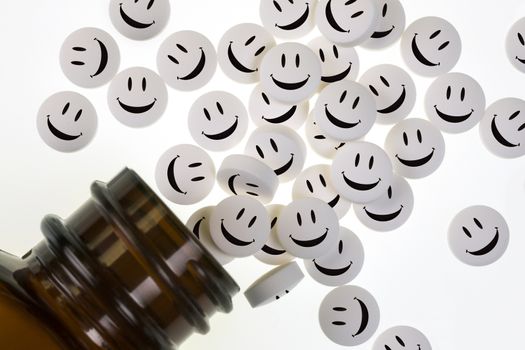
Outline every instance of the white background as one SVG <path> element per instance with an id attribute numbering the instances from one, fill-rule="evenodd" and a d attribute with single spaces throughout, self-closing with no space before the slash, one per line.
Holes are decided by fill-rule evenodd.
<path id="1" fill-rule="evenodd" d="M 191 141 L 186 128 L 186 115 L 192 101 L 205 92 L 216 89 L 232 91 L 246 102 L 253 86 L 232 83 L 219 70 L 210 84 L 197 92 L 183 93 L 171 90 L 168 111 L 159 122 L 145 129 L 132 129 L 119 124 L 110 113 L 105 102 L 106 87 L 90 90 L 76 87 L 63 76 L 58 63 L 58 51 L 68 33 L 85 26 L 96 26 L 110 32 L 119 43 L 122 56 L 121 69 L 140 64 L 155 69 L 156 50 L 164 38 L 177 30 L 190 29 L 200 31 L 216 44 L 227 29 L 241 22 L 259 22 L 257 0 L 173 0 L 170 24 L 158 37 L 145 42 L 135 42 L 123 37 L 113 29 L 109 19 L 107 0 L 26 0 L 22 1 L 3 1 L 0 13 L 0 107 L 2 124 L 0 128 L 0 248 L 21 255 L 42 239 L 39 229 L 40 219 L 49 212 L 65 217 L 89 197 L 89 184 L 96 179 L 107 181 L 126 165 L 133 168 L 154 186 L 154 168 L 159 155 L 174 144 Z M 352 282 L 367 289 L 376 297 L 382 312 L 379 332 L 398 324 L 412 325 L 425 333 L 436 350 L 466 350 L 516 349 L 522 347 L 525 286 L 522 269 L 525 265 L 525 216 L 524 205 L 525 183 L 525 158 L 505 161 L 492 155 L 482 146 L 476 128 L 464 134 L 446 135 L 447 153 L 441 168 L 428 178 L 411 182 L 416 196 L 416 207 L 408 223 L 393 233 L 377 233 L 364 228 L 351 213 L 341 222 L 359 235 L 365 247 L 366 261 L 361 274 Z M 408 24 L 425 15 L 443 16 L 456 26 L 463 40 L 463 55 L 454 70 L 473 75 L 484 87 L 488 103 L 509 96 L 525 98 L 525 76 L 514 69 L 505 57 L 504 40 L 510 24 L 525 14 L 525 3 L 521 0 L 480 1 L 474 0 L 445 0 L 435 1 L 403 0 Z M 317 284 L 307 277 L 290 295 L 266 307 L 252 311 L 242 295 L 236 296 L 234 313 L 214 317 L 211 322 L 212 331 L 206 336 L 194 335 L 182 349 L 339 349 L 324 336 L 317 324 L 317 307 L 330 289 Z M 456 260 L 448 248 L 446 237 L 448 223 L 459 210 L 474 204 L 489 205 L 500 211 L 507 219 L 511 232 L 510 246 L 503 258 L 491 266 L 480 268 L 469 267 Z M 40 103 L 51 94 L 62 90 L 79 91 L 93 102 L 99 114 L 99 130 L 93 142 L 81 152 L 64 155 L 47 147 L 37 135 L 35 120 Z M 227 267 L 243 289 L 270 267 L 250 257 L 230 263 Z M 360 50 L 361 72 L 378 63 L 402 64 L 398 44 L 381 52 Z M 432 79 L 415 77 L 418 88 L 418 101 L 412 116 L 423 117 L 423 96 Z M 381 145 L 389 127 L 375 126 L 368 139 Z M 290 199 L 291 185 L 281 187 L 275 202 L 286 204 Z M 226 195 L 217 187 L 201 205 L 215 204 Z M 172 209 L 184 220 L 197 208 L 172 205 Z M 327 161 L 310 154 L 309 165 Z M 214 154 L 217 166 L 226 154 Z M 371 341 L 354 349 L 371 349 Z M 242 152 L 243 145 L 233 151 Z"/>

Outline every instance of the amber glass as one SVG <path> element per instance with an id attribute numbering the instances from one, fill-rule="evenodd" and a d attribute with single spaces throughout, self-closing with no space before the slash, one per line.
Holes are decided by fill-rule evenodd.
<path id="1" fill-rule="evenodd" d="M 91 187 L 92 197 L 65 220 L 50 215 L 43 219 L 41 229 L 46 238 L 20 259 L 0 250 L 0 349 L 40 349 L 44 350 L 67 349 L 176 349 L 193 332 L 206 333 L 209 329 L 208 320 L 216 311 L 229 312 L 232 308 L 232 297 L 240 289 L 218 262 L 207 252 L 193 235 L 141 179 L 134 171 L 125 169 L 107 184 L 96 182 Z"/>

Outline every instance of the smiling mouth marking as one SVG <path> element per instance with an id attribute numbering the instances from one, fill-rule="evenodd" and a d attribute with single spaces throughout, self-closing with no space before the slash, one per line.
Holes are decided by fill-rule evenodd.
<path id="1" fill-rule="evenodd" d="M 341 120 L 337 118 L 332 114 L 330 112 L 326 103 L 325 105 L 325 113 L 328 120 L 334 125 L 340 128 L 349 129 L 353 128 L 360 124 L 361 120 L 355 123 L 348 123 Z"/>
<path id="2" fill-rule="evenodd" d="M 466 253 L 469 254 L 476 256 L 481 256 L 485 255 L 489 253 L 497 246 L 499 239 L 499 231 L 497 227 L 495 228 L 496 232 L 494 237 L 491 242 L 481 249 L 473 252 L 466 250 Z"/>
<path id="3" fill-rule="evenodd" d="M 280 124 L 285 122 L 291 118 L 295 113 L 297 109 L 297 105 L 294 105 L 285 113 L 280 116 L 273 118 L 266 118 L 262 115 L 262 119 L 270 123 L 275 124 Z"/>
<path id="4" fill-rule="evenodd" d="M 410 167 L 417 167 L 422 166 L 428 163 L 432 158 L 435 152 L 435 148 L 433 146 L 432 151 L 429 155 L 426 156 L 426 157 L 414 160 L 408 160 L 400 158 L 396 153 L 396 158 L 404 165 Z"/>
<path id="5" fill-rule="evenodd" d="M 340 199 L 340 195 L 337 195 L 337 196 L 333 198 L 330 202 L 326 203 L 331 207 L 334 208 L 338 203 Z"/>
<path id="6" fill-rule="evenodd" d="M 393 24 L 391 29 L 384 31 L 378 31 L 374 32 L 371 36 L 371 38 L 378 39 L 383 38 L 389 35 L 395 28 L 395 27 Z"/>
<path id="7" fill-rule="evenodd" d="M 50 115 L 47 115 L 47 124 L 50 131 L 54 136 L 62 140 L 67 141 L 71 141 L 76 139 L 83 135 L 82 134 L 81 132 L 79 135 L 71 135 L 64 133 L 56 128 L 51 122 L 50 119 Z"/>
<path id="8" fill-rule="evenodd" d="M 367 327 L 369 322 L 369 312 L 367 307 L 365 303 L 359 299 L 357 298 L 353 298 L 360 304 L 362 315 L 362 319 L 360 327 L 356 334 L 353 334 L 352 337 L 355 337 L 359 335 L 364 332 L 364 331 Z"/>
<path id="9" fill-rule="evenodd" d="M 176 161 L 181 157 L 178 154 L 170 163 L 167 170 L 167 175 L 170 186 L 177 192 L 184 195 L 187 195 L 187 192 L 181 190 L 181 189 L 176 180 L 175 175 L 175 165 Z"/>
<path id="10" fill-rule="evenodd" d="M 196 78 L 203 70 L 205 66 L 206 62 L 206 56 L 204 51 L 202 47 L 200 47 L 201 53 L 201 57 L 198 64 L 197 65 L 194 70 L 185 76 L 181 77 L 177 77 L 177 80 L 190 80 Z"/>
<path id="11" fill-rule="evenodd" d="M 267 245 L 264 245 L 262 249 L 265 253 L 270 255 L 275 256 L 281 255 L 286 253 L 286 251 L 284 250 L 279 250 L 271 247 Z"/>
<path id="12" fill-rule="evenodd" d="M 380 177 L 377 182 L 369 184 L 363 184 L 355 182 L 351 180 L 345 176 L 345 172 L 341 172 L 344 180 L 347 185 L 356 190 L 361 191 L 366 191 L 371 190 L 377 186 L 381 181 Z"/>
<path id="13" fill-rule="evenodd" d="M 406 88 L 404 84 L 402 84 L 403 91 L 402 92 L 398 99 L 391 105 L 383 109 L 376 111 L 379 113 L 383 114 L 387 114 L 392 113 L 398 110 L 403 104 L 406 98 Z"/>
<path id="14" fill-rule="evenodd" d="M 520 143 L 516 144 L 514 144 L 507 140 L 500 132 L 497 127 L 496 122 L 496 116 L 494 116 L 494 117 L 491 124 L 491 130 L 493 135 L 498 142 L 502 145 L 506 147 L 512 148 L 521 146 L 520 145 Z"/>
<path id="15" fill-rule="evenodd" d="M 414 55 L 419 62 L 427 66 L 432 66 L 430 67 L 436 66 L 440 66 L 440 62 L 436 63 L 429 61 L 421 52 L 417 44 L 416 39 L 418 33 L 415 33 L 412 42 L 412 50 Z"/>
<path id="16" fill-rule="evenodd" d="M 525 59 L 520 58 L 517 56 L 514 58 L 520 62 L 520 63 L 525 64 Z"/>
<path id="17" fill-rule="evenodd" d="M 403 205 L 400 205 L 400 209 L 397 211 L 393 213 L 389 214 L 379 214 L 373 213 L 367 210 L 365 205 L 363 208 L 366 214 L 372 219 L 376 221 L 382 222 L 386 222 L 391 221 L 397 218 L 401 213 L 404 207 Z"/>
<path id="18" fill-rule="evenodd" d="M 108 56 L 108 52 L 107 48 L 104 43 L 103 43 L 99 40 L 96 38 L 93 39 L 98 42 L 100 48 L 101 56 L 99 66 L 95 74 L 89 76 L 92 78 L 96 77 L 104 71 L 108 63 L 109 58 Z"/>
<path id="19" fill-rule="evenodd" d="M 122 7 L 124 3 L 120 3 L 120 14 L 123 20 L 129 25 L 137 29 L 145 29 L 155 24 L 155 23 L 154 19 L 151 23 L 142 23 L 135 20 L 128 16 L 124 11 Z"/>
<path id="20" fill-rule="evenodd" d="M 333 29 L 339 32 L 344 33 L 348 33 L 351 31 L 345 29 L 341 27 L 335 19 L 331 6 L 331 1 L 333 0 L 329 0 L 327 3 L 325 10 L 325 15 L 328 22 Z"/>
<path id="21" fill-rule="evenodd" d="M 342 268 L 334 269 L 323 267 L 316 263 L 315 258 L 313 261 L 315 266 L 318 271 L 325 275 L 332 276 L 338 276 L 343 274 L 347 272 L 351 267 L 353 263 L 352 261 L 346 266 Z"/>
<path id="22" fill-rule="evenodd" d="M 276 22 L 275 26 L 283 30 L 294 30 L 298 28 L 305 23 L 308 18 L 309 14 L 309 3 L 306 3 L 306 9 L 304 13 L 295 21 L 287 25 L 278 25 Z"/>
<path id="23" fill-rule="evenodd" d="M 230 61 L 230 62 L 235 68 L 241 72 L 246 73 L 253 73 L 259 70 L 257 69 L 252 69 L 245 66 L 238 60 L 233 52 L 232 46 L 233 42 L 234 41 L 230 41 L 228 49 L 228 57 Z"/>
<path id="24" fill-rule="evenodd" d="M 435 110 L 438 116 L 445 121 L 451 123 L 460 123 L 468 119 L 474 113 L 474 109 L 471 109 L 471 112 L 465 115 L 458 116 L 446 114 L 440 111 L 437 107 L 437 105 L 434 105 Z"/>
<path id="25" fill-rule="evenodd" d="M 349 65 L 347 69 L 340 73 L 335 75 L 327 76 L 322 76 L 321 79 L 323 82 L 328 83 L 332 83 L 337 82 L 346 78 L 349 74 L 351 70 L 352 66 L 352 62 L 349 62 Z"/>
<path id="26" fill-rule="evenodd" d="M 119 97 L 117 97 L 117 100 L 122 109 L 129 113 L 136 114 L 140 114 L 145 113 L 152 109 L 155 104 L 158 101 L 155 97 L 154 100 L 151 104 L 143 106 L 130 106 L 121 102 Z"/>
<path id="27" fill-rule="evenodd" d="M 221 219 L 221 231 L 223 235 L 228 241 L 234 245 L 239 246 L 247 246 L 255 242 L 255 238 L 251 241 L 244 241 L 239 239 L 235 237 L 228 231 L 224 225 L 224 219 Z"/>
<path id="28" fill-rule="evenodd" d="M 310 240 L 298 240 L 292 237 L 292 235 L 289 235 L 289 237 L 295 244 L 300 246 L 303 247 L 308 248 L 316 246 L 324 241 L 328 234 L 329 230 L 327 227 L 325 233 L 317 238 Z"/>
<path id="29" fill-rule="evenodd" d="M 274 171 L 277 176 L 279 176 L 285 173 L 290 169 L 293 164 L 294 158 L 294 153 L 291 153 L 291 157 L 289 161 L 284 165 L 279 168 L 274 170 Z"/>
<path id="30" fill-rule="evenodd" d="M 239 118 L 238 116 L 235 116 L 236 120 L 235 120 L 234 124 L 224 131 L 216 134 L 208 134 L 203 131 L 202 130 L 202 135 L 203 135 L 212 140 L 216 140 L 216 141 L 225 139 L 232 135 L 236 130 L 238 126 Z"/>
<path id="31" fill-rule="evenodd" d="M 278 80 L 273 77 L 272 73 L 270 76 L 274 83 L 276 85 L 280 88 L 286 90 L 296 90 L 301 88 L 307 84 L 310 78 L 310 74 L 308 74 L 307 78 L 304 80 L 299 82 L 293 83 L 288 83 L 282 82 Z"/>

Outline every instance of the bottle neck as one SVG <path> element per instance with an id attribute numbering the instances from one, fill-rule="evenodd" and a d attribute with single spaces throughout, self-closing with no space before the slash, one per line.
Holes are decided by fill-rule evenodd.
<path id="1" fill-rule="evenodd" d="M 134 172 L 126 169 L 106 185 L 97 181 L 91 186 L 92 197 L 66 220 L 49 215 L 42 221 L 42 230 L 46 239 L 36 246 L 26 258 L 27 267 L 19 272 L 18 281 L 26 291 L 56 319 L 81 346 L 87 349 L 170 349 L 181 344 L 193 332 L 205 333 L 209 330 L 208 319 L 217 311 L 229 312 L 232 308 L 231 297 L 240 289 L 217 262 L 200 244 L 191 233 Z"/>

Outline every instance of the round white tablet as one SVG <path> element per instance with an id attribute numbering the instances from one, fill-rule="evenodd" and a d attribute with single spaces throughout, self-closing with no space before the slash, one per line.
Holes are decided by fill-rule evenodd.
<path id="1" fill-rule="evenodd" d="M 321 328 L 325 335 L 332 341 L 337 344 L 344 346 L 355 346 L 363 343 L 370 339 L 376 331 L 378 327 L 380 319 L 380 312 L 379 307 L 374 297 L 366 290 L 360 287 L 351 285 L 345 285 L 334 289 L 326 295 L 321 304 L 319 310 L 319 320 Z"/>
<path id="2" fill-rule="evenodd" d="M 115 28 L 123 35 L 134 40 L 144 40 L 152 38 L 162 31 L 168 22 L 171 8 L 169 0 L 147 0 L 143 1 L 131 0 L 111 0 L 109 3 L 109 12 L 111 21 Z"/>
<path id="3" fill-rule="evenodd" d="M 241 100 L 232 94 L 222 91 L 215 91 L 204 94 L 195 101 L 190 109 L 188 116 L 188 125 L 190 133 L 197 144 L 210 151 L 222 151 L 230 149 L 239 143 L 245 135 L 248 128 L 248 115 L 245 107 Z"/>
<path id="4" fill-rule="evenodd" d="M 333 209 L 322 200 L 315 198 L 301 198 L 293 201 L 282 210 L 281 215 L 277 223 L 277 233 L 279 240 L 284 248 L 291 254 L 297 257 L 308 259 L 317 258 L 327 253 L 337 242 L 339 235 L 339 224 L 337 215 Z"/>
<path id="5" fill-rule="evenodd" d="M 251 285 L 247 289 L 244 293 L 245 297 L 253 308 L 267 304 L 273 301 L 278 300 L 287 294 L 300 283 L 304 276 L 304 275 L 296 262 L 290 262 L 288 263 L 277 267 L 271 270 L 259 278 Z"/>
<path id="6" fill-rule="evenodd" d="M 110 34 L 98 28 L 82 28 L 72 33 L 67 37 L 62 45 L 60 52 L 60 63 L 62 71 L 70 81 L 79 86 L 87 88 L 99 87 L 109 82 L 117 73 L 120 63 L 120 52 L 117 44 Z"/>
<path id="7" fill-rule="evenodd" d="M 155 177 L 158 188 L 165 197 L 174 203 L 186 205 L 197 203 L 206 197 L 211 191 L 215 183 L 215 167 L 212 159 L 205 151 L 196 146 L 188 144 L 181 144 L 168 149 L 160 158 L 156 165 Z"/>
<path id="8" fill-rule="evenodd" d="M 157 67 L 160 75 L 169 86 L 175 89 L 183 91 L 190 91 L 198 89 L 207 84 L 212 78 L 215 73 L 217 65 L 217 57 L 214 46 L 206 37 L 199 33 L 194 31 L 179 31 L 167 37 L 161 45 L 157 54 Z"/>
<path id="9" fill-rule="evenodd" d="M 509 60 L 514 67 L 523 73 L 525 73 L 525 18 L 521 18 L 512 25 L 507 35 L 506 40 L 506 52 Z"/>
<path id="10" fill-rule="evenodd" d="M 358 275 L 362 268 L 364 261 L 364 249 L 360 240 L 357 235 L 352 232 L 347 228 L 341 227 L 339 240 L 337 244 L 326 254 L 316 259 L 304 261 L 305 267 L 308 273 L 315 281 L 328 286 L 340 286 L 349 283 Z"/>
<path id="11" fill-rule="evenodd" d="M 400 1 L 398 0 L 380 0 L 380 15 L 373 32 L 370 37 L 370 38 L 360 45 L 369 49 L 380 49 L 388 47 L 398 41 L 404 32 L 406 23 L 406 17 L 404 9 Z"/>
<path id="12" fill-rule="evenodd" d="M 210 219 L 210 231 L 212 239 L 219 249 L 229 255 L 236 257 L 245 257 L 253 254 L 260 250 L 267 241 L 270 234 L 270 221 L 268 213 L 265 207 L 257 200 L 252 197 L 246 196 L 232 196 L 221 201 L 212 212 Z"/>
<path id="13" fill-rule="evenodd" d="M 288 39 L 297 39 L 309 33 L 315 26 L 315 8 L 317 4 L 317 0 L 294 1 L 286 0 L 261 0 L 259 10 L 261 20 L 266 29 L 277 37 Z"/>
<path id="14" fill-rule="evenodd" d="M 37 115 L 37 129 L 40 136 L 47 145 L 56 150 L 62 152 L 72 152 L 80 150 L 89 144 L 96 134 L 97 126 L 97 114 L 95 109 L 89 100 L 76 92 L 64 91 L 55 94 L 46 99 L 42 104 Z"/>
<path id="15" fill-rule="evenodd" d="M 284 264 L 294 259 L 295 257 L 285 251 L 277 237 L 277 227 L 276 225 L 279 219 L 281 212 L 284 207 L 283 205 L 275 204 L 267 206 L 267 209 L 270 217 L 271 227 L 271 232 L 267 242 L 265 244 L 260 251 L 254 254 L 255 258 L 264 263 L 272 265 L 279 265 Z"/>
<path id="16" fill-rule="evenodd" d="M 319 126 L 315 120 L 314 116 L 312 111 L 306 122 L 305 129 L 306 138 L 311 148 L 319 155 L 326 158 L 333 159 L 338 152 L 345 146 L 346 142 L 341 141 L 333 138 L 327 135 Z"/>
<path id="17" fill-rule="evenodd" d="M 412 327 L 406 326 L 397 326 L 388 329 L 378 336 L 373 346 L 372 350 L 416 349 L 427 350 L 432 350 L 432 346 L 424 334 L 420 331 Z"/>

